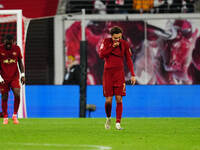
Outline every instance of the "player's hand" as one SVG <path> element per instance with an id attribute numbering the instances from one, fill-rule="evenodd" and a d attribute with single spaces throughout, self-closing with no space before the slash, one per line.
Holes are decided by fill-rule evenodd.
<path id="1" fill-rule="evenodd" d="M 4 80 L 0 74 L 0 84 L 4 84 L 5 83 Z"/>
<path id="2" fill-rule="evenodd" d="M 113 45 L 113 47 L 118 47 L 120 44 L 120 42 L 114 42 Z"/>
<path id="3" fill-rule="evenodd" d="M 136 80 L 135 76 L 131 76 L 131 83 L 133 86 L 136 82 Z"/>
<path id="4" fill-rule="evenodd" d="M 25 76 L 21 77 L 21 81 L 22 85 L 25 84 L 25 77 L 23 77 Z"/>

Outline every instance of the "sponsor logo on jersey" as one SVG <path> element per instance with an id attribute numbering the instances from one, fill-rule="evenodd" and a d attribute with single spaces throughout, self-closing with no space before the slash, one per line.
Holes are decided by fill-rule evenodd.
<path id="1" fill-rule="evenodd" d="M 16 63 L 16 60 L 14 59 L 6 59 L 2 61 L 4 62 L 2 63 L 7 64 Z"/>

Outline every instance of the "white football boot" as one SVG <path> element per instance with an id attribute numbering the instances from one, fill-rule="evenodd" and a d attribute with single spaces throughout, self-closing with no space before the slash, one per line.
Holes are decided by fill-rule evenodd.
<path id="1" fill-rule="evenodd" d="M 116 129 L 118 130 L 122 130 L 124 128 L 121 128 L 120 123 L 116 123 Z"/>
<path id="2" fill-rule="evenodd" d="M 111 123 L 111 117 L 107 118 L 106 117 L 105 129 L 110 129 Z"/>

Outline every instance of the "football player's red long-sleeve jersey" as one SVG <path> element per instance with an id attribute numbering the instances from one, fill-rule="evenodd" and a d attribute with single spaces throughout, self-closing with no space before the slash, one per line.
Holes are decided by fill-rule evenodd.
<path id="1" fill-rule="evenodd" d="M 22 57 L 20 49 L 17 45 L 12 45 L 12 46 L 11 50 L 6 50 L 4 46 L 2 44 L 0 47 L 0 73 L 4 80 L 9 81 L 14 79 L 19 78 L 19 72 L 18 67 L 17 63 L 18 65 L 18 60 L 21 59 L 22 59 Z"/>
<path id="2" fill-rule="evenodd" d="M 131 50 L 130 50 L 128 42 L 127 42 L 124 40 L 120 40 L 120 45 L 117 47 L 113 47 L 113 42 L 111 38 L 106 38 L 108 39 L 104 39 L 103 43 L 101 45 L 99 50 L 99 54 L 100 58 L 105 60 L 104 67 L 104 69 L 115 68 L 123 68 L 124 66 L 124 55 L 126 59 L 126 60 L 129 70 L 130 71 L 132 76 L 135 76 L 133 64 L 131 57 L 132 55 Z"/>

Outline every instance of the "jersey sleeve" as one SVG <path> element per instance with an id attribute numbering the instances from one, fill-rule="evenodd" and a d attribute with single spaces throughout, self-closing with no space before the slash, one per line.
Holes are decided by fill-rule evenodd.
<path id="1" fill-rule="evenodd" d="M 99 51 L 98 49 L 99 57 L 102 59 L 106 57 L 112 52 L 113 48 L 112 44 L 106 39 L 104 40 L 103 40 L 102 44 L 100 46 Z"/>
<path id="2" fill-rule="evenodd" d="M 129 45 L 126 41 L 125 50 L 125 54 L 127 65 L 129 69 L 129 71 L 130 71 L 132 76 L 135 76 L 133 63 L 132 58 L 131 59 L 132 53 Z"/>

